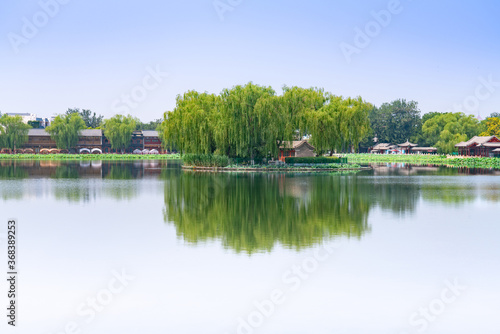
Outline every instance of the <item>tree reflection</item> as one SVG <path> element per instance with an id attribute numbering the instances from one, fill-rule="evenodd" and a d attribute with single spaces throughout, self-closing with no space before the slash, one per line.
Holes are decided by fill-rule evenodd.
<path id="1" fill-rule="evenodd" d="M 277 243 L 289 248 L 301 249 L 332 238 L 336 236 L 359 237 L 369 230 L 367 220 L 370 204 L 367 196 L 362 195 L 355 177 L 343 176 L 317 176 L 313 175 L 303 176 L 284 174 L 227 174 L 183 173 L 174 178 L 168 178 L 165 182 L 165 203 L 164 216 L 166 221 L 175 224 L 179 236 L 188 242 L 195 243 L 217 239 L 222 241 L 225 247 L 240 252 L 252 253 L 262 251 L 270 251 Z"/>

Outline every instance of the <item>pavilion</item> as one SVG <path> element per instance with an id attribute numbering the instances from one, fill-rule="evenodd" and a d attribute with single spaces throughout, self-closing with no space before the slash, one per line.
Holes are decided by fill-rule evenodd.
<path id="1" fill-rule="evenodd" d="M 401 153 L 404 154 L 410 154 L 412 150 L 413 147 L 417 147 L 419 145 L 411 143 L 407 140 L 406 142 L 402 144 L 398 144 L 398 145 L 401 149 Z"/>
<path id="2" fill-rule="evenodd" d="M 494 156 L 497 151 L 495 150 L 500 148 L 500 139 L 495 136 L 475 136 L 467 141 L 456 144 L 455 146 L 458 150 L 459 155 L 470 156 L 475 156 L 490 157 Z"/>

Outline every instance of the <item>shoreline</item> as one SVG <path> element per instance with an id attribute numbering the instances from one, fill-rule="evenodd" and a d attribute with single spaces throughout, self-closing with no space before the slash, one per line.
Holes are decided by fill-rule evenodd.
<path id="1" fill-rule="evenodd" d="M 349 154 L 348 157 L 349 161 L 356 163 L 366 164 L 373 163 L 405 163 L 417 165 L 423 165 L 427 164 L 432 165 L 439 165 L 457 168 L 487 168 L 500 169 L 500 158 L 496 157 L 472 157 L 454 156 L 432 155 L 389 155 L 367 154 Z"/>
<path id="2" fill-rule="evenodd" d="M 0 154 L 0 161 L 9 161 L 7 160 L 24 161 L 34 160 L 43 161 L 47 161 L 54 160 L 52 161 L 90 160 L 115 161 L 120 160 L 182 160 L 178 154 L 163 154 L 149 155 L 127 154 Z"/>
<path id="3" fill-rule="evenodd" d="M 342 168 L 299 168 L 295 167 L 285 168 L 258 168 L 260 167 L 252 168 L 218 167 L 210 167 L 188 166 L 182 165 L 181 169 L 186 171 L 203 172 L 323 172 L 340 171 L 338 172 L 347 171 L 361 171 L 372 170 L 372 167 L 364 167 Z"/>

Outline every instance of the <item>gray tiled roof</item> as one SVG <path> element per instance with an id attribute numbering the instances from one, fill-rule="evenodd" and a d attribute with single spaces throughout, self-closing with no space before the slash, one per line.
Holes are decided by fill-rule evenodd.
<path id="1" fill-rule="evenodd" d="M 373 147 L 373 150 L 384 150 L 395 149 L 399 147 L 397 145 L 393 145 L 389 143 L 379 143 Z"/>
<path id="2" fill-rule="evenodd" d="M 85 129 L 80 131 L 80 136 L 93 137 L 102 137 L 102 130 L 100 129 Z M 28 134 L 28 136 L 50 136 L 50 134 L 45 130 L 47 129 L 29 129 Z"/>
<path id="3" fill-rule="evenodd" d="M 494 142 L 490 143 L 485 143 L 480 146 L 489 147 L 496 147 L 500 148 L 500 142 Z"/>
<path id="4" fill-rule="evenodd" d="M 437 148 L 431 147 L 414 147 L 413 146 L 412 151 L 417 151 L 428 150 L 437 151 Z"/>
<path id="5" fill-rule="evenodd" d="M 419 145 L 411 143 L 407 140 L 406 142 L 402 144 L 398 144 L 399 147 L 415 147 Z"/>
<path id="6" fill-rule="evenodd" d="M 315 148 L 306 140 L 301 140 L 299 141 L 285 141 L 282 146 L 282 147 L 291 148 L 297 148 L 305 144 L 313 149 Z"/>
<path id="7" fill-rule="evenodd" d="M 28 132 L 28 136 L 50 136 L 50 134 L 44 129 L 29 129 Z"/>
<path id="8" fill-rule="evenodd" d="M 85 129 L 80 131 L 80 136 L 91 137 L 102 137 L 102 130 L 100 129 Z"/>
<path id="9" fill-rule="evenodd" d="M 492 139 L 497 137 L 495 136 L 474 136 L 474 137 L 467 141 L 456 144 L 455 147 L 467 147 L 473 144 L 479 145 L 484 144 L 490 141 Z"/>
<path id="10" fill-rule="evenodd" d="M 148 130 L 143 130 L 142 133 L 144 137 L 158 137 L 158 131 Z"/>

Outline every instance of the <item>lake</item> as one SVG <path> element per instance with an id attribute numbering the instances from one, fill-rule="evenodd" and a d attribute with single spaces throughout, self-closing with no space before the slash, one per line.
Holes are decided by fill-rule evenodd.
<path id="1" fill-rule="evenodd" d="M 225 174 L 183 172 L 177 161 L 138 161 L 122 162 L 0 161 L 0 218 L 3 223 L 14 217 L 18 222 L 18 329 L 7 328 L 3 333 L 264 333 L 349 333 L 497 333 L 500 328 L 500 221 L 500 172 L 491 170 L 471 170 L 401 164 L 374 164 L 374 170 L 348 174 L 229 173 Z M 1 224 L 2 259 L 6 259 L 6 223 Z M 2 296 L 8 289 L 7 282 L 0 284 Z"/>

